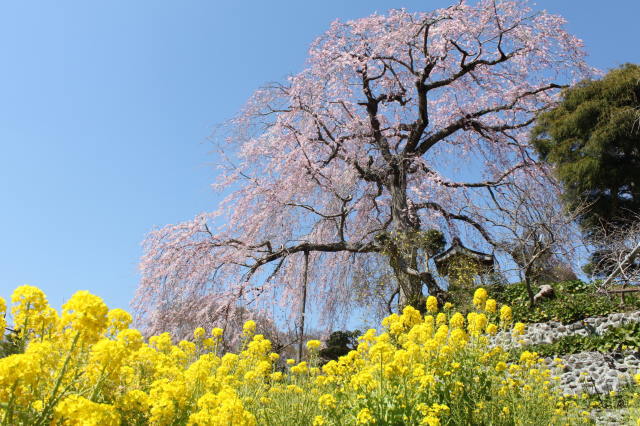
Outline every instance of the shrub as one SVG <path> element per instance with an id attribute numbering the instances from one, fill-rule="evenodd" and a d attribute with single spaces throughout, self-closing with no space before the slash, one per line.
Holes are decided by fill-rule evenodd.
<path id="1" fill-rule="evenodd" d="M 24 349 L 22 340 L 18 336 L 16 333 L 10 333 L 5 335 L 0 341 L 0 358 L 2 358 L 14 354 L 22 353 Z"/>
<path id="2" fill-rule="evenodd" d="M 336 331 L 331 334 L 325 342 L 325 347 L 319 351 L 319 355 L 322 360 L 327 362 L 331 360 L 338 360 L 341 356 L 345 356 L 352 350 L 357 348 L 358 341 L 357 338 L 362 334 L 358 329 L 353 331 Z"/>
<path id="3" fill-rule="evenodd" d="M 612 313 L 640 308 L 640 301 L 635 295 L 627 296 L 625 304 L 622 305 L 608 296 L 596 292 L 596 287 L 592 284 L 577 280 L 551 284 L 555 292 L 555 298 L 542 300 L 532 308 L 530 308 L 524 283 L 517 283 L 501 286 L 492 286 L 488 288 L 498 301 L 512 306 L 515 320 L 527 323 L 553 321 L 557 321 L 565 324 L 581 320 L 589 317 L 606 315 Z"/>

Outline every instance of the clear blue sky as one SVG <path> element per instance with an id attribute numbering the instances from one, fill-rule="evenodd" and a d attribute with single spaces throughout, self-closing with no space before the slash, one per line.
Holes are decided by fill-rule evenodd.
<path id="1" fill-rule="evenodd" d="M 0 1 L 0 295 L 7 298 L 16 286 L 27 283 L 43 288 L 56 307 L 78 289 L 87 289 L 103 297 L 111 307 L 126 307 L 136 288 L 141 239 L 152 227 L 188 219 L 197 213 L 214 209 L 218 199 L 209 186 L 216 176 L 210 164 L 216 161 L 207 139 L 215 125 L 227 120 L 239 109 L 252 91 L 265 82 L 279 80 L 301 68 L 310 42 L 336 18 L 348 19 L 401 7 L 419 11 L 448 5 L 447 1 L 253 1 L 226 2 L 185 0 L 38 1 Z M 571 31 L 585 40 L 591 64 L 606 70 L 625 62 L 640 62 L 640 25 L 640 3 L 636 0 L 589 1 L 543 1 L 537 6 L 566 16 Z"/>

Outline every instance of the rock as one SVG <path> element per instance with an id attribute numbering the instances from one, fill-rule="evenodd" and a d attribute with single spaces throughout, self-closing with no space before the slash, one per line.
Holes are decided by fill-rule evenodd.
<path id="1" fill-rule="evenodd" d="M 615 313 L 613 314 L 612 314 L 608 317 L 613 321 L 619 321 L 623 319 L 624 319 L 625 315 L 624 313 Z"/>
<path id="2" fill-rule="evenodd" d="M 572 323 L 568 325 L 567 326 L 568 331 L 575 331 L 580 329 L 584 327 L 583 326 L 580 322 L 575 322 L 577 323 Z"/>
<path id="3" fill-rule="evenodd" d="M 534 296 L 534 303 L 536 303 L 540 300 L 543 299 L 547 299 L 555 297 L 555 293 L 553 288 L 549 285 L 541 285 L 539 288 L 539 292 L 535 295 Z"/>

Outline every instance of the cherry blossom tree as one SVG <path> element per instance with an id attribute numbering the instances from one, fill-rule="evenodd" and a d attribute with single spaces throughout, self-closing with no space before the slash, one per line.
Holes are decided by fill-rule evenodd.
<path id="1" fill-rule="evenodd" d="M 578 251 L 585 248 L 577 225 L 579 218 L 591 207 L 586 203 L 576 204 L 567 210 L 561 201 L 561 189 L 559 183 L 541 181 L 531 179 L 515 179 L 503 186 L 486 188 L 493 206 L 485 214 L 485 218 L 492 226 L 495 250 L 499 253 L 505 253 L 514 263 L 527 291 L 530 306 L 534 305 L 534 285 L 557 281 L 557 275 L 573 275 L 572 267 L 579 256 Z M 509 269 L 503 268 L 505 272 Z"/>
<path id="2" fill-rule="evenodd" d="M 543 185 L 546 178 L 529 145 L 529 127 L 537 113 L 554 104 L 561 88 L 589 75 L 592 70 L 585 64 L 581 41 L 564 31 L 564 18 L 530 9 L 525 1 L 480 0 L 475 3 L 461 1 L 447 8 L 419 14 L 401 10 L 346 22 L 336 21 L 312 44 L 305 69 L 282 83 L 269 85 L 256 92 L 236 119 L 232 120 L 227 137 L 220 141 L 225 156 L 217 188 L 230 193 L 216 212 L 202 214 L 189 221 L 155 230 L 146 237 L 141 265 L 142 277 L 134 305 L 149 324 L 159 320 L 159 309 L 175 300 L 209 300 L 202 297 L 213 294 L 220 319 L 239 305 L 268 310 L 275 300 L 295 314 L 302 300 L 303 258 L 309 256 L 309 300 L 322 309 L 323 319 L 344 317 L 354 299 L 355 277 L 385 273 L 391 277 L 388 295 L 399 289 L 399 306 L 420 303 L 424 288 L 436 295 L 442 292 L 429 267 L 429 253 L 420 243 L 404 244 L 430 229 L 440 230 L 448 237 L 465 236 L 486 249 L 494 244 L 491 228 L 484 215 L 487 206 L 480 193 L 518 178 Z M 224 226 L 214 227 L 215 221 L 224 221 Z"/>

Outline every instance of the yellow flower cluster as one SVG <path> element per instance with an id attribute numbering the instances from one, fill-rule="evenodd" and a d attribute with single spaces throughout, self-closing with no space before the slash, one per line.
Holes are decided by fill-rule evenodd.
<path id="1" fill-rule="evenodd" d="M 311 351 L 316 350 L 321 346 L 321 342 L 318 340 L 311 340 L 307 342 L 307 348 Z"/>
<path id="2" fill-rule="evenodd" d="M 58 421 L 62 420 L 64 424 L 72 425 L 95 426 L 118 426 L 120 423 L 120 418 L 116 409 L 113 405 L 97 403 L 89 400 L 77 394 L 72 394 L 64 399 L 56 405 L 54 423 Z"/>
<path id="3" fill-rule="evenodd" d="M 473 304 L 477 307 L 475 308 L 481 309 L 485 307 L 488 297 L 488 295 L 487 291 L 483 288 L 478 288 L 474 293 L 473 300 Z"/>
<path id="4" fill-rule="evenodd" d="M 5 300 L 1 297 L 0 298 L 0 330 L 4 330 L 6 327 L 5 312 L 6 314 L 6 304 Z"/>
<path id="5" fill-rule="evenodd" d="M 0 359 L 0 420 L 5 424 L 99 425 L 137 424 L 239 425 L 424 424 L 546 424 L 567 420 L 572 414 L 566 410 L 556 411 L 559 398 L 550 379 L 551 371 L 540 366 L 537 354 L 525 352 L 517 362 L 508 362 L 509 356 L 502 348 L 489 345 L 488 337 L 500 327 L 511 327 L 512 315 L 505 305 L 498 309 L 484 290 L 476 292 L 474 303 L 479 310 L 465 316 L 455 312 L 439 312 L 436 298 L 427 298 L 427 316 L 410 307 L 385 319 L 380 330 L 370 329 L 359 338 L 359 347 L 337 360 L 320 365 L 318 357 L 319 340 L 307 342 L 312 357 L 306 361 L 282 360 L 265 337 L 256 333 L 256 323 L 248 320 L 243 329 L 242 346 L 237 353 L 217 353 L 225 331 L 194 329 L 193 340 L 176 342 L 168 332 L 145 339 L 139 331 L 130 328 L 132 317 L 120 309 L 109 310 L 101 299 L 83 290 L 75 294 L 63 307 L 60 317 L 49 307 L 43 293 L 33 286 L 18 287 L 11 299 L 13 317 L 26 343 L 25 352 Z M 522 333 L 524 325 L 517 324 L 513 332 Z M 0 311 L 7 308 L 0 298 Z"/>
<path id="6" fill-rule="evenodd" d="M 501 307 L 500 312 L 500 319 L 503 323 L 510 324 L 513 319 L 512 311 L 511 307 L 505 305 Z"/>
<path id="7" fill-rule="evenodd" d="M 436 297 L 432 296 L 428 296 L 426 303 L 426 308 L 428 312 L 432 313 L 436 313 L 438 310 L 438 302 Z"/>

